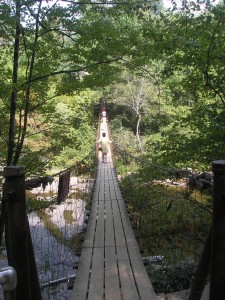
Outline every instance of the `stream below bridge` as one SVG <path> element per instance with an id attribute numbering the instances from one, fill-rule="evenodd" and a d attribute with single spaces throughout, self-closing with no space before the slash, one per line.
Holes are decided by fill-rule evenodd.
<path id="1" fill-rule="evenodd" d="M 42 291 L 43 300 L 69 300 L 73 291 L 68 289 L 68 278 L 75 275 L 76 271 L 73 266 L 78 263 L 79 257 L 65 244 L 59 241 L 56 237 L 51 234 L 42 218 L 38 213 L 34 211 L 28 214 L 30 229 L 38 274 L 41 286 L 45 286 Z M 70 186 L 70 194 L 65 201 L 60 204 L 51 205 L 50 207 L 45 209 L 45 214 L 47 217 L 48 221 L 58 232 L 67 241 L 71 239 L 82 231 L 86 225 L 85 220 L 85 206 L 86 202 L 78 196 L 89 192 L 93 185 L 93 180 L 80 180 L 76 177 L 71 177 Z M 51 201 L 53 197 L 57 195 L 58 185 L 57 181 L 52 183 L 53 184 L 47 186 L 43 192 L 43 188 L 36 188 L 31 191 L 28 191 L 28 197 L 40 201 L 44 199 Z M 6 257 L 6 252 L 4 249 L 3 253 L 5 258 L 0 259 L 0 267 L 4 267 L 8 265 Z M 0 285 L 0 300 L 4 299 L 2 288 Z M 55 284 L 47 284 L 60 281 L 62 278 L 62 282 Z"/>

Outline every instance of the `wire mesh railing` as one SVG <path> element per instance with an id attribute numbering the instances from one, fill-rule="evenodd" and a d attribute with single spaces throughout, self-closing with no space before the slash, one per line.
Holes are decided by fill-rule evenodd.
<path id="1" fill-rule="evenodd" d="M 69 297 L 72 285 L 72 281 L 75 277 L 76 271 L 76 265 L 79 259 L 79 255 L 80 237 L 86 226 L 87 212 L 87 204 L 92 196 L 92 190 L 94 182 L 96 163 L 94 149 L 86 157 L 69 168 L 52 175 L 29 179 L 25 181 L 26 195 L 26 209 L 29 229 L 32 242 L 32 251 L 34 254 L 39 282 L 43 299 L 57 299 Z M 8 264 L 6 256 L 1 262 L 1 267 Z M 4 240 L 2 243 L 2 252 L 6 251 Z"/>
<path id="2" fill-rule="evenodd" d="M 127 207 L 146 266 L 154 288 L 156 293 L 159 292 L 169 293 L 175 291 L 184 290 L 190 288 L 191 283 L 195 275 L 195 271 L 199 260 L 209 231 L 212 218 L 212 176 L 211 172 L 196 173 L 191 169 L 178 170 L 174 168 L 168 168 L 150 163 L 146 160 L 137 158 L 124 152 L 121 153 L 119 148 L 114 144 L 114 152 L 116 157 L 122 162 L 125 156 L 128 163 L 133 165 L 133 172 L 129 173 L 120 180 L 121 187 Z"/>
<path id="3" fill-rule="evenodd" d="M 95 155 L 93 150 L 87 157 L 73 166 L 56 174 L 52 175 L 54 181 L 43 188 L 43 185 L 29 192 L 27 204 L 29 222 L 40 283 L 42 289 L 43 297 L 47 299 L 50 297 L 55 298 L 65 297 L 69 292 L 68 290 L 71 286 L 70 281 L 75 278 L 75 267 L 79 260 L 78 251 L 79 253 L 79 236 L 85 229 L 86 211 L 86 205 L 89 200 L 93 185 L 93 179 L 90 174 L 93 169 L 93 164 L 90 160 L 94 161 Z M 60 182 L 62 183 L 60 188 Z"/>

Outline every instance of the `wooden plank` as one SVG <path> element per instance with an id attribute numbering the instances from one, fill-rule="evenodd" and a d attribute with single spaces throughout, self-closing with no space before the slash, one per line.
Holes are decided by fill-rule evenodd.
<path id="1" fill-rule="evenodd" d="M 138 291 L 140 294 L 141 299 L 146 299 L 146 297 L 150 297 L 150 299 L 154 299 L 155 294 L 147 273 L 142 261 L 142 260 L 138 247 L 132 228 L 130 222 L 127 212 L 126 207 L 123 201 L 119 201 L 119 208 L 121 215 L 123 225 L 127 243 L 129 255 L 135 279 L 135 281 L 137 285 Z M 118 184 L 116 177 L 112 174 L 112 176 L 115 180 L 114 183 L 114 187 L 113 196 L 114 198 L 116 193 L 116 199 L 118 196 L 121 200 L 123 198 L 122 197 Z"/>
<path id="2" fill-rule="evenodd" d="M 110 187 L 109 182 L 106 182 L 105 197 L 105 208 L 106 212 L 105 225 L 105 300 L 117 299 L 121 299 L 121 292 L 119 278 L 119 273 L 117 259 L 115 240 L 114 231 L 114 222 L 112 206 L 110 196 Z"/>
<path id="3" fill-rule="evenodd" d="M 93 251 L 93 247 L 94 239 L 96 228 L 96 221 L 98 213 L 98 193 L 95 192 L 99 190 L 99 181 L 96 181 L 95 191 L 93 195 L 91 212 L 88 224 L 82 251 L 77 272 L 75 281 L 72 293 L 72 299 L 81 300 L 87 299 L 87 294 L 89 287 L 89 279 L 91 270 L 93 255 L 92 257 Z M 98 173 L 97 177 L 99 178 L 100 177 L 99 172 Z"/>
<path id="4" fill-rule="evenodd" d="M 93 203 L 91 213 L 89 218 L 87 227 L 86 231 L 85 238 L 84 242 L 82 246 L 83 248 L 88 247 L 93 247 L 93 243 L 96 227 L 96 222 L 98 210 L 98 203 L 96 202 L 97 203 Z"/>
<path id="5" fill-rule="evenodd" d="M 92 248 L 83 248 L 79 264 L 79 267 L 76 276 L 72 293 L 72 299 L 81 300 L 87 299 L 86 297 L 87 295 L 89 280 L 91 261 L 92 263 Z"/>
<path id="6" fill-rule="evenodd" d="M 110 184 L 110 191 L 111 202 L 114 220 L 115 238 L 116 246 L 116 250 L 118 262 L 119 274 L 121 284 L 122 296 L 124 300 L 128 300 L 139 299 L 139 296 L 137 292 L 135 282 L 133 277 L 133 273 L 130 262 L 127 249 L 126 240 L 123 229 L 120 215 L 119 210 L 118 202 L 115 198 L 114 188 L 112 185 L 113 181 L 110 171 L 108 177 Z"/>
<path id="7" fill-rule="evenodd" d="M 118 264 L 119 268 L 119 273 L 123 298 L 123 300 L 139 300 L 139 295 L 138 295 L 135 283 L 131 266 L 130 261 L 128 255 L 127 248 L 125 247 L 119 246 L 121 247 L 117 247 Z"/>
<path id="8" fill-rule="evenodd" d="M 119 276 L 119 272 L 117 262 L 117 258 L 116 254 L 115 247 L 106 247 L 105 250 L 105 298 L 106 300 L 110 300 L 114 299 L 116 300 L 123 299 L 121 294 L 122 292 L 120 288 Z"/>
<path id="9" fill-rule="evenodd" d="M 82 300 L 86 299 L 88 288 L 89 290 L 89 279 L 92 262 L 92 251 L 94 239 L 96 228 L 96 221 L 98 210 L 98 204 L 95 200 L 95 202 L 93 202 L 90 216 L 88 224 L 82 251 L 76 276 L 72 293 L 72 299 L 81 300 Z"/>
<path id="10" fill-rule="evenodd" d="M 98 209 L 97 221 L 95 234 L 94 241 L 94 246 L 93 253 L 92 266 L 90 280 L 88 296 L 88 299 L 93 300 L 99 300 L 104 298 L 104 229 L 105 231 L 104 224 L 104 211 L 105 207 L 104 202 L 104 182 L 102 179 L 100 182 Z"/>
<path id="11" fill-rule="evenodd" d="M 89 288 L 88 297 L 87 299 L 92 300 L 100 300 L 104 299 L 104 247 L 100 247 L 98 248 L 94 248 L 91 273 L 90 280 Z"/>
<path id="12" fill-rule="evenodd" d="M 121 194 L 115 172 L 110 157 L 108 157 L 108 164 L 99 163 L 98 171 L 95 189 L 93 196 L 91 213 L 88 225 L 78 271 L 74 286 L 72 297 L 73 300 L 134 300 L 151 300 L 156 299 L 156 297 L 143 263 L 127 212 L 126 207 Z"/>
<path id="13" fill-rule="evenodd" d="M 118 261 L 119 273 L 120 279 L 123 298 L 125 300 L 134 300 L 139 299 L 139 295 L 138 295 L 132 269 L 130 262 L 127 246 L 126 242 L 126 238 L 124 234 L 123 226 L 119 210 L 118 201 L 112 199 L 112 203 L 114 215 L 115 234 L 116 242 L 116 249 Z"/>
<path id="14" fill-rule="evenodd" d="M 115 238 L 116 252 L 118 265 L 119 277 L 120 282 L 121 286 L 122 300 L 135 300 L 139 299 L 139 297 L 136 288 L 135 282 L 133 276 L 133 274 L 130 263 L 127 249 L 126 240 L 123 229 L 120 215 L 119 210 L 118 202 L 115 198 L 114 188 L 112 185 L 113 182 L 111 172 L 108 172 L 108 179 L 110 182 L 110 187 L 109 191 L 111 200 L 111 207 L 113 215 L 114 223 L 114 228 L 115 232 L 114 234 Z"/>
<path id="15" fill-rule="evenodd" d="M 131 263 L 135 279 L 136 284 L 140 295 L 140 299 L 155 299 L 155 293 L 153 288 L 146 270 L 143 263 L 142 258 L 140 254 L 138 246 L 131 227 L 129 223 L 125 223 L 123 218 L 124 229 L 127 240 L 128 250 Z"/>
<path id="16" fill-rule="evenodd" d="M 155 293 L 153 288 L 146 270 L 144 266 L 134 234 L 131 226 L 129 218 L 124 201 L 119 200 L 121 201 L 118 202 L 121 214 L 122 220 L 123 225 L 127 243 L 129 255 L 132 267 L 139 294 L 140 294 L 141 299 L 145 300 L 146 299 L 154 299 L 155 297 Z M 122 197 L 118 184 L 118 183 L 114 182 L 114 191 L 119 199 L 123 198 Z"/>

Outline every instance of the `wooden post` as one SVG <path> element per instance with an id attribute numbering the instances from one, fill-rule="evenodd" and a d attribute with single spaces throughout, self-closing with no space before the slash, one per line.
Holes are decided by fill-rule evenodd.
<path id="1" fill-rule="evenodd" d="M 213 211 L 212 234 L 212 246 L 211 259 L 210 282 L 210 295 L 209 299 L 212 300 L 221 299 L 225 299 L 225 290 L 224 286 L 225 280 L 225 160 L 217 160 L 212 163 L 212 168 L 214 175 L 214 190 Z"/>
<path id="2" fill-rule="evenodd" d="M 195 273 L 195 278 L 192 284 L 188 298 L 188 300 L 199 300 L 201 299 L 202 293 L 205 287 L 209 273 L 211 257 L 211 251 L 212 237 L 211 239 L 212 233 L 212 227 L 210 227 L 210 230 L 205 243 L 203 250 L 197 269 Z"/>
<path id="3" fill-rule="evenodd" d="M 9 264 L 12 267 L 16 270 L 17 276 L 16 299 L 31 300 L 30 278 L 29 265 L 28 239 L 27 234 L 26 204 L 25 191 L 25 174 L 23 168 L 19 166 L 8 166 L 4 168 L 4 172 L 5 182 L 3 186 L 3 197 L 6 202 L 7 210 L 7 221 L 5 225 L 6 229 L 6 236 L 7 252 Z"/>
<path id="4" fill-rule="evenodd" d="M 32 241 L 30 230 L 28 218 L 27 219 L 27 233 L 28 243 L 29 259 L 29 263 L 30 281 L 30 287 L 32 298 L 32 300 L 41 300 L 43 299 L 42 296 L 40 284 L 37 270 L 35 258 Z"/>

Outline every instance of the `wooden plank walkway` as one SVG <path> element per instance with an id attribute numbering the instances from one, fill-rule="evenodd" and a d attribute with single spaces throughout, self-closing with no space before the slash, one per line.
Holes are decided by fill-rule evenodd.
<path id="1" fill-rule="evenodd" d="M 127 212 L 125 204 L 120 191 L 111 156 L 109 155 L 107 164 L 102 163 L 99 157 L 97 177 L 93 196 L 91 212 L 78 268 L 72 294 L 71 300 L 100 300 L 104 299 L 109 300 L 152 300 L 157 298 L 142 261 Z"/>

